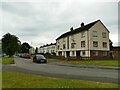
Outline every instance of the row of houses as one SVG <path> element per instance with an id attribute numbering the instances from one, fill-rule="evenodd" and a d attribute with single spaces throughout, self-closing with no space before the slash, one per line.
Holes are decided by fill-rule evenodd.
<path id="1" fill-rule="evenodd" d="M 72 57 L 74 58 L 75 57 L 89 58 L 90 59 L 111 58 L 110 47 L 110 43 L 111 43 L 109 38 L 109 34 L 110 32 L 101 21 L 102 20 L 99 20 L 95 21 L 86 25 L 84 25 L 83 21 L 80 25 L 80 27 L 74 29 L 72 26 L 69 31 L 65 33 L 64 33 L 61 35 L 56 39 L 56 43 L 53 44 L 53 43 L 41 46 L 40 46 L 38 51 L 39 53 L 43 53 L 46 54 L 44 53 L 56 54 L 58 56 L 64 56 L 65 58 Z"/>

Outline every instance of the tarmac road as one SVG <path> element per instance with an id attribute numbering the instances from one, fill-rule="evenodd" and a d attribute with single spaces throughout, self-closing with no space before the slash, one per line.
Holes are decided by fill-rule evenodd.
<path id="1" fill-rule="evenodd" d="M 4 69 L 7 70 L 5 69 L 12 70 L 22 72 L 33 74 L 42 75 L 53 77 L 63 78 L 72 79 L 78 79 L 83 80 L 103 82 L 118 83 L 118 70 L 112 69 L 107 69 L 91 68 L 81 68 L 75 67 L 61 66 L 53 64 L 50 63 L 52 62 L 50 62 L 43 64 L 31 62 L 33 61 L 31 59 L 27 59 L 16 57 L 15 58 L 15 62 L 16 66 L 11 66 L 7 65 L 3 66 L 3 71 Z"/>

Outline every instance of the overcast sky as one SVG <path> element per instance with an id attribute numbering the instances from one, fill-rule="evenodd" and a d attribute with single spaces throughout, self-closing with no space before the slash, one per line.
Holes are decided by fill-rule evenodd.
<path id="1" fill-rule="evenodd" d="M 99 19 L 101 20 L 108 29 L 110 32 L 110 38 L 113 42 L 113 45 L 118 45 L 118 0 L 114 0 L 114 2 L 111 0 L 107 0 L 107 2 L 102 2 L 104 1 L 99 2 L 91 1 L 93 2 L 88 2 L 85 0 L 84 2 L 79 0 L 32 0 L 23 0 L 25 1 L 12 0 L 12 2 L 5 0 L 5 1 L 1 3 L 0 11 L 1 19 L 0 27 L 2 27 L 0 31 L 1 35 L 1 37 L 8 32 L 12 34 L 17 36 L 22 43 L 24 42 L 28 42 L 31 45 L 35 47 L 38 46 L 38 47 L 45 44 L 55 43 L 56 38 L 60 36 L 62 34 L 68 31 L 69 31 L 70 27 L 76 28 L 80 26 L 81 22 L 83 22 L 86 24 L 90 23 Z"/>

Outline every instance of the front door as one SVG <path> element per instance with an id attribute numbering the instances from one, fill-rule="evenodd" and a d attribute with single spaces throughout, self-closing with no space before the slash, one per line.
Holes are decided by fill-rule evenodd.
<path id="1" fill-rule="evenodd" d="M 76 51 L 76 56 L 79 57 L 80 55 L 80 51 Z"/>
<path id="2" fill-rule="evenodd" d="M 66 56 L 69 57 L 70 55 L 70 51 L 66 51 Z"/>

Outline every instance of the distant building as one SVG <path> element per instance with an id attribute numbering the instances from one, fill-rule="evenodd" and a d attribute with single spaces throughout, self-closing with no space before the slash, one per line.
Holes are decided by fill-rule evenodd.
<path id="1" fill-rule="evenodd" d="M 113 59 L 118 59 L 116 60 L 120 59 L 120 46 L 116 46 L 112 47 L 112 55 Z"/>
<path id="2" fill-rule="evenodd" d="M 86 25 L 83 24 L 85 23 L 81 23 L 81 26 L 78 28 L 74 29 L 73 27 L 69 29 L 71 30 L 63 34 L 56 39 L 56 52 L 57 56 L 74 57 L 90 58 L 91 59 L 109 58 L 110 55 L 109 50 L 110 52 L 109 39 L 109 33 L 110 33 L 108 29 L 105 26 L 100 20 L 96 20 L 98 21 L 95 21 Z"/>
<path id="3" fill-rule="evenodd" d="M 52 54 L 56 54 L 56 43 L 50 43 L 52 44 L 48 44 L 46 45 L 40 46 L 39 51 L 41 53 L 47 54 L 46 53 Z"/>
<path id="4" fill-rule="evenodd" d="M 32 46 L 29 50 L 30 55 L 31 54 L 35 54 L 35 48 L 33 47 Z"/>

